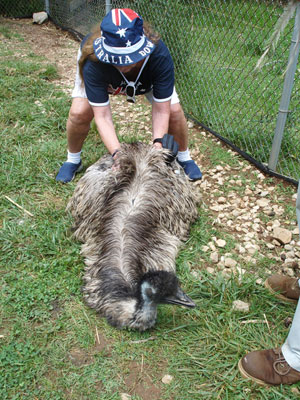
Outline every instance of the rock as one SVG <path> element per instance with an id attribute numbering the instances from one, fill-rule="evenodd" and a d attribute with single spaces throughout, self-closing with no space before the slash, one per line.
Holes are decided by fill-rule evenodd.
<path id="1" fill-rule="evenodd" d="M 295 276 L 294 271 L 293 269 L 285 266 L 285 267 L 282 268 L 282 271 L 287 275 L 291 277 L 294 277 Z"/>
<path id="2" fill-rule="evenodd" d="M 218 252 L 215 251 L 211 253 L 210 258 L 210 259 L 213 263 L 217 264 L 219 260 L 219 257 Z"/>
<path id="3" fill-rule="evenodd" d="M 286 254 L 286 258 L 289 259 L 294 259 L 295 257 L 295 253 L 292 249 L 290 252 L 289 250 Z"/>
<path id="4" fill-rule="evenodd" d="M 223 208 L 223 207 L 219 205 L 214 205 L 216 206 L 212 206 L 211 205 L 210 210 L 218 212 L 224 209 Z"/>
<path id="5" fill-rule="evenodd" d="M 293 234 L 298 235 L 299 235 L 299 227 L 296 227 L 292 232 Z"/>
<path id="6" fill-rule="evenodd" d="M 209 242 L 208 244 L 209 248 L 213 251 L 216 251 L 216 248 L 213 242 Z"/>
<path id="7" fill-rule="evenodd" d="M 128 400 L 132 399 L 132 396 L 126 393 L 121 393 L 120 395 L 120 399 L 123 400 Z"/>
<path id="8" fill-rule="evenodd" d="M 267 248 L 271 250 L 273 250 L 275 247 L 275 245 L 271 243 L 266 243 Z"/>
<path id="9" fill-rule="evenodd" d="M 226 241 L 222 239 L 218 239 L 216 242 L 216 245 L 221 248 L 224 248 L 226 244 Z"/>
<path id="10" fill-rule="evenodd" d="M 292 389 L 291 387 L 291 391 L 294 395 L 299 396 L 300 392 L 298 388 L 297 387 L 293 387 Z"/>
<path id="11" fill-rule="evenodd" d="M 245 254 L 246 250 L 243 246 L 239 245 L 238 246 L 237 248 L 240 254 Z"/>
<path id="12" fill-rule="evenodd" d="M 259 249 L 258 246 L 250 243 L 247 243 L 245 247 L 247 251 L 250 255 L 254 255 L 258 250 Z"/>
<path id="13" fill-rule="evenodd" d="M 287 317 L 286 319 L 285 317 L 284 324 L 287 329 L 292 323 L 293 319 L 292 317 L 291 317 Z"/>
<path id="14" fill-rule="evenodd" d="M 204 245 L 201 247 L 201 249 L 203 252 L 207 252 L 209 249 L 209 247 Z"/>
<path id="15" fill-rule="evenodd" d="M 216 273 L 215 272 L 214 268 L 210 267 L 207 267 L 206 270 L 208 273 L 212 274 Z"/>
<path id="16" fill-rule="evenodd" d="M 165 375 L 162 379 L 162 382 L 165 384 L 170 384 L 173 379 L 173 376 L 169 375 Z"/>
<path id="17" fill-rule="evenodd" d="M 226 198 L 221 196 L 221 197 L 218 198 L 217 201 L 219 204 L 224 204 L 228 201 L 227 200 Z"/>
<path id="18" fill-rule="evenodd" d="M 279 227 L 275 227 L 273 230 L 273 239 L 277 240 L 278 241 L 282 244 L 287 244 L 291 242 L 292 238 L 292 233 L 288 230 L 284 228 Z"/>
<path id="19" fill-rule="evenodd" d="M 264 198 L 260 198 L 262 199 L 258 199 L 256 203 L 258 206 L 264 208 L 262 207 L 267 207 L 269 205 L 270 201 L 271 200 Z"/>
<path id="20" fill-rule="evenodd" d="M 202 280 L 201 279 L 201 277 L 198 271 L 193 270 L 192 269 L 191 274 L 194 278 Z"/>
<path id="21" fill-rule="evenodd" d="M 33 13 L 33 23 L 41 24 L 46 21 L 48 20 L 48 16 L 46 12 L 42 11 L 44 12 Z"/>
<path id="22" fill-rule="evenodd" d="M 285 212 L 284 211 L 283 207 L 275 205 L 274 206 L 273 208 L 276 215 L 281 215 Z"/>
<path id="23" fill-rule="evenodd" d="M 272 209 L 266 209 L 265 211 L 264 209 L 264 214 L 266 214 L 268 216 L 274 216 L 275 214 L 274 210 Z"/>
<path id="24" fill-rule="evenodd" d="M 292 258 L 287 258 L 284 260 L 284 264 L 287 266 L 292 266 L 294 263 L 294 259 Z"/>
<path id="25" fill-rule="evenodd" d="M 249 303 L 244 302 L 240 300 L 235 300 L 234 302 L 233 300 L 232 310 L 237 311 L 248 312 L 249 310 Z"/>
<path id="26" fill-rule="evenodd" d="M 237 261 L 231 258 L 225 258 L 225 262 L 224 263 L 226 268 L 233 268 L 237 265 Z"/>
<path id="27" fill-rule="evenodd" d="M 262 191 L 259 195 L 262 197 L 265 197 L 270 194 L 269 193 L 268 191 Z"/>

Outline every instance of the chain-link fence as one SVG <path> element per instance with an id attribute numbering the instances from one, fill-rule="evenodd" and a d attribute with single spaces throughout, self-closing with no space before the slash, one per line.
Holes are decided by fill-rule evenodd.
<path id="1" fill-rule="evenodd" d="M 300 92 L 299 66 L 291 78 L 294 83 L 287 110 L 281 110 L 281 101 L 284 90 L 285 73 L 288 63 L 291 44 L 296 46 L 294 26 L 294 16 L 282 33 L 275 50 L 268 58 L 260 71 L 255 71 L 255 67 L 264 50 L 265 43 L 270 37 L 279 18 L 287 2 L 271 0 L 121 0 L 73 0 L 19 1 L 15 4 L 9 0 L 1 0 L 0 13 L 7 16 L 26 16 L 33 12 L 46 10 L 55 23 L 72 31 L 78 32 L 81 37 L 89 32 L 95 24 L 99 24 L 109 8 L 123 8 L 128 7 L 134 9 L 158 31 L 169 48 L 173 57 L 176 71 L 176 87 L 187 115 L 231 145 L 242 154 L 265 170 L 269 170 L 270 160 L 274 146 L 274 136 L 278 128 L 278 116 L 283 113 L 286 118 L 283 139 L 279 141 L 280 152 L 271 170 L 296 183 L 300 176 Z"/>

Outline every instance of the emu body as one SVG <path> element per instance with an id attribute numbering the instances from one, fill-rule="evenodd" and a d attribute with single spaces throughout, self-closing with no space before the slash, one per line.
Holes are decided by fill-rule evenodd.
<path id="1" fill-rule="evenodd" d="M 77 185 L 68 206 L 74 218 L 74 236 L 83 243 L 82 250 L 86 265 L 83 292 L 87 304 L 106 318 L 110 324 L 119 328 L 127 327 L 142 330 L 148 329 L 155 324 L 158 303 L 168 303 L 184 305 L 190 307 L 195 305 L 181 290 L 176 276 L 175 259 L 181 242 L 187 239 L 190 225 L 197 217 L 197 199 L 185 174 L 175 161 L 170 166 L 165 163 L 168 152 L 164 150 L 157 150 L 146 143 L 123 144 L 118 155 L 118 168 L 112 168 L 113 161 L 110 155 L 106 155 L 88 169 Z"/>

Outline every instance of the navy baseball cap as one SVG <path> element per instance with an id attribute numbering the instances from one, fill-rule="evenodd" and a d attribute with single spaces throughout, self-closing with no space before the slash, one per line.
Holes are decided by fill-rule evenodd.
<path id="1" fill-rule="evenodd" d="M 101 23 L 101 37 L 95 39 L 93 45 L 95 54 L 101 62 L 111 64 L 118 66 L 123 66 L 136 63 L 145 58 L 153 52 L 155 45 L 144 35 L 143 26 L 143 19 L 133 10 L 127 8 L 123 9 L 112 9 L 104 18 Z"/>

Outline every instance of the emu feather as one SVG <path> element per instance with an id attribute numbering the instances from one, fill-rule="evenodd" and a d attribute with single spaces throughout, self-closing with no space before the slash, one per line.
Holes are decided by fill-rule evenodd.
<path id="1" fill-rule="evenodd" d="M 74 236 L 83 243 L 82 250 L 86 265 L 83 292 L 87 304 L 107 319 L 110 324 L 119 328 L 127 327 L 142 330 L 148 329 L 155 324 L 158 303 L 169 303 L 193 306 L 191 300 L 181 291 L 176 274 L 175 259 L 180 245 L 188 236 L 190 225 L 197 217 L 198 198 L 180 166 L 174 161 L 170 166 L 166 162 L 168 150 L 158 150 L 149 145 L 141 143 L 122 144 L 118 157 L 119 168 L 111 168 L 113 163 L 111 156 L 106 155 L 88 169 L 77 185 L 67 207 L 71 212 L 74 219 Z"/>

